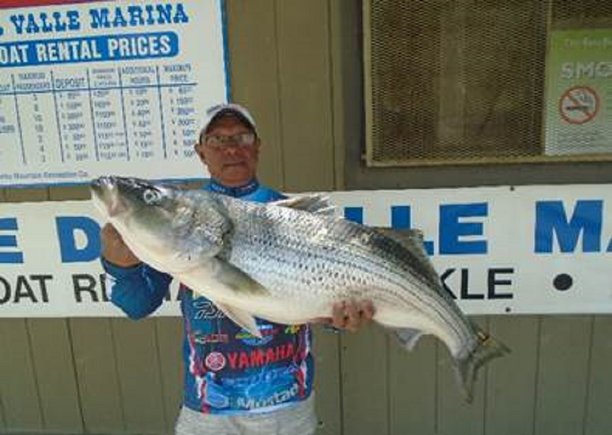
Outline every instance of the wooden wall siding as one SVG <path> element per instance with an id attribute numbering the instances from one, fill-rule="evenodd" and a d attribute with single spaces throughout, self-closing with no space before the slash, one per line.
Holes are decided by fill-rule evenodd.
<path id="1" fill-rule="evenodd" d="M 513 350 L 508 356 L 495 362 L 487 372 L 484 430 L 486 434 L 506 435 L 525 434 L 532 434 L 535 414 L 535 388 L 536 382 L 538 346 L 540 322 L 538 318 L 533 316 L 494 317 L 490 324 L 490 333 L 501 340 Z"/>
<path id="2" fill-rule="evenodd" d="M 124 421 L 123 398 L 120 391 L 118 366 L 110 319 L 77 319 L 70 319 L 70 326 L 73 344 L 73 356 L 76 367 L 76 375 L 80 393 L 81 402 L 80 407 L 85 428 L 92 433 L 115 433 L 124 428 Z"/>
<path id="3" fill-rule="evenodd" d="M 161 374 L 161 390 L 164 409 L 165 425 L 165 430 L 171 433 L 177 416 L 179 411 L 182 398 L 182 385 L 183 379 L 182 364 L 180 356 L 182 349 L 181 345 L 183 336 L 182 329 L 182 318 L 158 318 L 154 320 L 155 326 Z"/>
<path id="4" fill-rule="evenodd" d="M 593 319 L 593 331 L 590 338 L 591 346 L 590 352 L 591 356 L 589 368 L 585 422 L 584 435 L 598 435 L 612 432 L 612 416 L 610 412 L 612 400 L 612 377 L 610 373 L 612 365 L 612 320 L 608 317 L 598 316 Z"/>
<path id="5" fill-rule="evenodd" d="M 356 334 L 343 334 L 341 341 L 341 355 L 342 421 L 344 434 L 387 434 L 389 424 L 387 412 L 388 408 L 388 394 L 389 382 L 387 360 L 388 362 L 387 350 L 388 346 L 387 337 L 381 328 L 373 327 Z"/>
<path id="6" fill-rule="evenodd" d="M 390 336 L 389 355 L 389 435 L 403 435 L 409 427 L 416 433 L 425 435 L 435 433 L 436 427 L 436 395 L 432 393 L 437 389 L 436 357 L 438 350 L 436 341 L 431 337 L 425 337 L 420 340 L 414 351 L 410 352 L 399 346 L 395 336 Z"/>
<path id="7" fill-rule="evenodd" d="M 542 320 L 539 340 L 540 354 L 538 361 L 538 369 L 536 383 L 536 394 L 535 421 L 534 434 L 539 435 L 554 433 L 582 433 L 586 418 L 587 390 L 591 358 L 591 340 L 593 319 L 588 317 L 574 317 L 564 316 L 560 317 L 545 318 Z"/>
<path id="8" fill-rule="evenodd" d="M 235 101 L 247 104 L 252 109 L 258 123 L 264 146 L 262 150 L 262 179 L 288 191 L 315 190 L 329 190 L 334 188 L 334 161 L 330 65 L 328 0 L 310 0 L 307 5 L 302 0 L 265 0 L 249 1 L 235 0 L 227 2 L 228 18 L 228 39 L 232 69 L 232 96 Z"/>
<path id="9" fill-rule="evenodd" d="M 453 362 L 447 350 L 441 343 L 437 343 L 438 348 L 437 355 L 438 384 L 437 393 L 437 430 L 442 434 L 462 433 L 476 435 L 483 435 L 483 428 L 485 403 L 484 390 L 487 379 L 487 370 L 494 369 L 492 365 L 480 371 L 479 378 L 474 386 L 474 396 L 472 404 L 466 404 L 457 383 L 453 369 Z M 488 326 L 486 320 L 482 318 L 476 318 L 483 329 L 488 330 Z"/>
<path id="10" fill-rule="evenodd" d="M 276 5 L 274 1 L 266 0 L 253 0 L 247 1 L 235 0 L 226 2 L 228 26 L 228 44 L 231 67 L 230 76 L 232 99 L 237 102 L 246 104 L 256 119 L 258 132 L 262 141 L 262 148 L 260 158 L 260 177 L 263 182 L 284 188 L 284 176 L 282 140 L 282 129 L 279 76 L 278 45 L 276 22 Z"/>
<path id="11" fill-rule="evenodd" d="M 5 425 L 7 429 L 17 428 L 34 432 L 42 430 L 43 426 L 43 419 L 39 396 L 37 380 L 29 342 L 29 336 L 27 326 L 27 320 L 21 319 L 0 319 L 0 343 L 1 347 L 0 360 L 2 401 Z"/>
<path id="12" fill-rule="evenodd" d="M 315 359 L 315 387 L 317 416 L 319 421 L 318 432 L 319 435 L 337 435 L 342 433 L 342 418 L 341 387 L 342 383 L 340 367 L 340 335 L 327 331 L 323 331 L 319 328 L 315 327 L 314 349 Z"/>
<path id="13" fill-rule="evenodd" d="M 374 326 L 355 334 L 334 334 L 315 328 L 317 410 L 320 422 L 318 434 L 331 435 L 435 435 L 612 435 L 612 417 L 609 411 L 612 400 L 612 316 L 596 316 L 493 316 L 474 319 L 511 348 L 512 354 L 485 367 L 477 383 L 473 405 L 464 404 L 459 393 L 446 348 L 431 337 L 424 338 L 413 352 L 405 352 L 390 333 Z M 360 37 L 360 0 L 227 0 L 232 93 L 235 101 L 246 104 L 255 115 L 263 142 L 260 177 L 266 183 L 290 191 L 342 189 L 353 166 L 345 166 L 344 156 L 359 156 L 363 137 Z M 122 318 L 0 319 L 0 433 L 24 433 L 171 434 L 180 401 L 182 376 L 181 353 L 182 326 L 180 318 L 156 318 L 135 322 Z M 87 188 L 64 188 L 0 190 L 0 215 L 3 202 L 88 199 Z M 409 175 L 393 171 L 400 186 Z"/>
<path id="14" fill-rule="evenodd" d="M 329 27 L 330 47 L 331 79 L 332 85 L 330 89 L 332 104 L 332 124 L 334 149 L 335 173 L 335 188 L 339 190 L 346 190 L 346 161 L 349 155 L 360 155 L 362 149 L 364 125 L 363 121 L 364 113 L 362 102 L 363 87 L 362 72 L 363 65 L 361 47 L 361 15 L 362 1 L 328 1 L 330 25 Z"/>
<path id="15" fill-rule="evenodd" d="M 277 0 L 277 24 L 278 34 L 280 99 L 283 124 L 282 135 L 282 144 L 284 151 L 285 188 L 289 191 L 316 190 L 329 190 L 334 188 L 334 156 L 332 143 L 333 139 L 331 127 L 331 89 L 329 41 L 329 20 L 327 0 L 308 0 L 308 7 L 304 7 L 304 0 Z"/>

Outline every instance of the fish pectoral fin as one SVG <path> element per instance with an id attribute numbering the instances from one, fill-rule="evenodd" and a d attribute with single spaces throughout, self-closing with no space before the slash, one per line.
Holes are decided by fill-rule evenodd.
<path id="1" fill-rule="evenodd" d="M 395 333 L 402 346 L 406 348 L 407 350 L 412 351 L 421 337 L 424 335 L 424 332 L 418 329 L 408 328 L 395 328 Z"/>
<path id="2" fill-rule="evenodd" d="M 248 312 L 229 303 L 219 302 L 228 299 L 232 300 L 268 294 L 268 290 L 253 279 L 246 273 L 240 269 L 218 258 L 213 258 L 207 264 L 208 267 L 202 276 L 203 279 L 197 282 L 193 289 L 200 289 L 200 292 L 211 299 L 226 316 L 255 337 L 262 338 L 253 315 Z M 203 287 L 203 282 L 207 283 L 208 288 Z"/>
<path id="3" fill-rule="evenodd" d="M 274 205 L 305 211 L 316 214 L 332 216 L 336 214 L 337 208 L 336 206 L 330 203 L 329 196 L 322 194 L 305 194 L 303 195 L 297 195 L 289 198 L 276 201 L 272 203 Z"/>
<path id="4" fill-rule="evenodd" d="M 235 266 L 220 259 L 216 259 L 214 279 L 225 288 L 223 289 L 238 293 L 244 293 L 264 295 L 268 293 L 268 290 L 256 281 L 249 275 Z"/>
<path id="5" fill-rule="evenodd" d="M 249 313 L 243 310 L 229 305 L 216 303 L 216 306 L 229 318 L 242 328 L 248 331 L 252 335 L 258 338 L 262 338 L 262 335 L 258 328 L 254 317 Z"/>
<path id="6" fill-rule="evenodd" d="M 213 258 L 201 264 L 200 267 L 178 276 L 179 280 L 195 292 L 208 298 L 230 319 L 256 337 L 261 338 L 261 334 L 258 329 L 253 315 L 229 302 L 266 294 L 268 290 L 254 280 L 247 274 L 238 268 L 218 258 Z"/>

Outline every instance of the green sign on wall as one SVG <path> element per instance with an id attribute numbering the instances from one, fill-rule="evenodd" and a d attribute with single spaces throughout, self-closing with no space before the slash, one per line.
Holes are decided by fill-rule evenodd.
<path id="1" fill-rule="evenodd" d="M 551 155 L 587 154 L 598 153 L 612 153 L 612 29 L 589 29 L 587 30 L 568 30 L 552 32 L 550 42 L 546 77 L 547 81 L 545 107 L 545 154 Z"/>

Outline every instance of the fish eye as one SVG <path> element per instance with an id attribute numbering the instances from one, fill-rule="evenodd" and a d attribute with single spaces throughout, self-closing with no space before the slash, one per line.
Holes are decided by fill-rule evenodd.
<path id="1" fill-rule="evenodd" d="M 159 201 L 161 195 L 159 191 L 151 189 L 149 189 L 144 191 L 143 195 L 143 199 L 145 203 L 149 204 L 153 204 Z"/>

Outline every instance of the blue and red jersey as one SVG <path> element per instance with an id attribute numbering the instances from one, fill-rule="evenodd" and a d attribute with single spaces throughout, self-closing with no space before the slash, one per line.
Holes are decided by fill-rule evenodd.
<path id="1" fill-rule="evenodd" d="M 184 361 L 184 405 L 196 411 L 214 414 L 234 414 L 275 410 L 308 398 L 312 391 L 313 381 L 312 333 L 309 325 L 289 326 L 256 319 L 262 338 L 253 336 L 224 315 L 211 301 L 181 285 L 179 293 L 184 324 L 183 357 Z M 120 268 L 102 259 L 103 266 L 109 276 L 110 300 L 132 318 L 142 318 L 152 313 L 161 305 L 167 293 L 172 277 L 143 264 L 130 268 Z M 285 198 L 282 194 L 259 184 L 256 180 L 240 188 L 229 188 L 216 183 L 213 179 L 204 189 L 252 201 L 265 203 Z"/>

